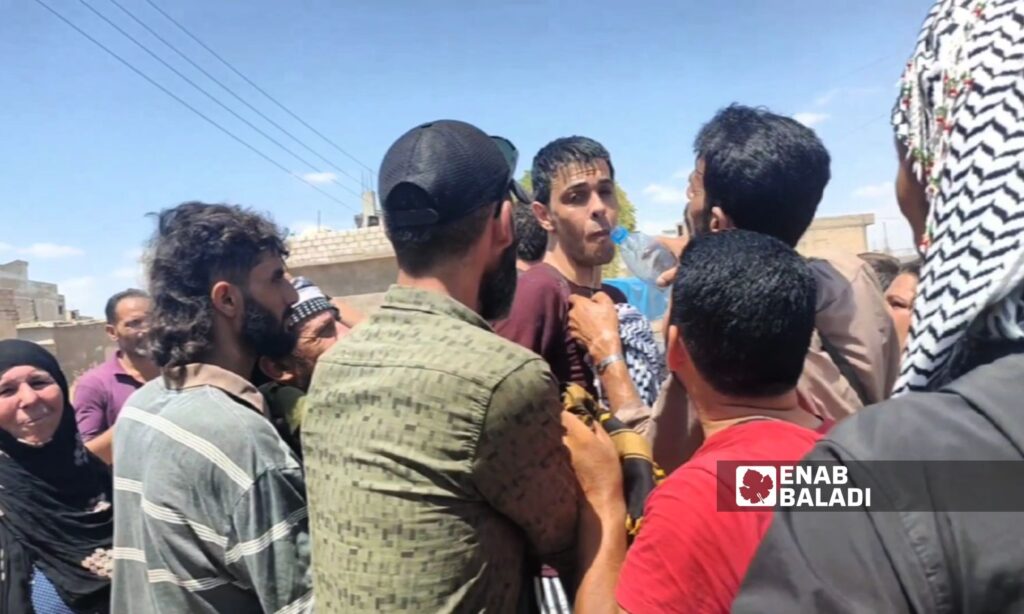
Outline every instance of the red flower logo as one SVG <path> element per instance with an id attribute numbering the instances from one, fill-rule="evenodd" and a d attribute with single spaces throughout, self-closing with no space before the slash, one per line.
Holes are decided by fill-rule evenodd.
<path id="1" fill-rule="evenodd" d="M 743 485 L 739 490 L 741 496 L 746 500 L 752 504 L 761 503 L 769 496 L 774 485 L 772 478 L 767 475 L 763 475 L 757 471 L 749 468 L 744 474 L 743 479 Z"/>

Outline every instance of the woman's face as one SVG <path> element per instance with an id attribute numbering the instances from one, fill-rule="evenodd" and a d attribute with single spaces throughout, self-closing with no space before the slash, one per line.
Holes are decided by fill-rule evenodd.
<path id="1" fill-rule="evenodd" d="M 901 273 L 891 283 L 885 294 L 886 303 L 894 322 L 901 350 L 905 348 L 908 335 L 911 327 L 913 304 L 916 294 L 918 282 L 918 277 L 911 273 Z"/>
<path id="2" fill-rule="evenodd" d="M 43 445 L 51 440 L 60 422 L 64 405 L 63 393 L 54 379 L 45 371 L 32 366 L 17 366 L 9 369 L 0 375 L 0 428 L 19 440 L 31 445 Z"/>

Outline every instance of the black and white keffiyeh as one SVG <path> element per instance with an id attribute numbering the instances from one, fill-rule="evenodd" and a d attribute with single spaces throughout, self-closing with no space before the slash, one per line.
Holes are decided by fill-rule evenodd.
<path id="1" fill-rule="evenodd" d="M 297 292 L 299 299 L 292 307 L 288 320 L 289 326 L 296 326 L 303 321 L 322 312 L 329 311 L 337 311 L 320 288 L 304 277 L 295 277 L 292 283 Z"/>
<path id="2" fill-rule="evenodd" d="M 929 204 L 924 266 L 914 307 L 914 319 L 897 391 L 934 389 L 945 382 L 951 357 L 961 354 L 964 346 L 977 340 L 1011 342 L 1024 341 L 1024 124 L 1024 3 L 1017 1 L 938 0 L 926 19 L 913 55 L 907 65 L 892 120 L 897 137 L 907 148 L 916 174 L 925 186 Z"/>
<path id="3" fill-rule="evenodd" d="M 657 343 L 650 322 L 635 306 L 623 303 L 615 305 L 619 320 L 619 332 L 622 343 L 623 353 L 627 369 L 643 403 L 649 407 L 654 405 L 666 374 L 666 369 L 664 355 Z M 607 399 L 601 387 L 600 380 L 595 373 L 595 387 L 601 402 L 607 405 Z M 589 356 L 586 357 L 589 366 L 593 368 Z"/>

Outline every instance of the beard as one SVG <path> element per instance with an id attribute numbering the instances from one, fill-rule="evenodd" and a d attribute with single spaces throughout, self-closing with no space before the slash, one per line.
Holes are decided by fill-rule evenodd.
<path id="1" fill-rule="evenodd" d="M 495 270 L 485 274 L 479 292 L 479 313 L 482 318 L 489 322 L 502 319 L 507 316 L 511 308 L 516 290 L 518 273 L 516 266 L 516 242 L 513 242 L 509 247 L 505 249 L 499 259 L 498 265 Z"/>
<path id="2" fill-rule="evenodd" d="M 148 360 L 152 360 L 152 355 L 148 335 L 142 339 L 120 339 L 118 345 L 121 352 L 126 355 Z"/>
<path id="3" fill-rule="evenodd" d="M 245 298 L 244 317 L 242 332 L 243 342 L 259 356 L 266 356 L 272 359 L 281 359 L 290 355 L 296 346 L 297 336 L 294 331 L 286 329 L 284 322 L 285 315 L 280 318 L 276 317 L 271 311 L 262 305 L 251 296 L 247 294 Z"/>
<path id="4" fill-rule="evenodd" d="M 578 266 L 591 267 L 602 267 L 612 262 L 616 256 L 615 245 L 610 240 L 606 239 L 603 244 L 598 244 L 588 241 L 586 237 L 587 229 L 575 229 L 567 222 L 556 218 L 553 221 L 558 242 L 569 259 Z"/>

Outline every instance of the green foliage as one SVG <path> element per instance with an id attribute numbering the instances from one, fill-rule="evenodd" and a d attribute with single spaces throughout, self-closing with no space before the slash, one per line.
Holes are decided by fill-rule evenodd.
<path id="1" fill-rule="evenodd" d="M 635 207 L 624 190 L 616 182 L 616 194 L 619 207 L 618 224 L 630 230 L 636 230 L 636 218 Z M 602 277 L 608 279 L 629 274 L 617 253 L 615 259 L 603 268 Z M 519 181 L 528 190 L 532 192 L 532 181 L 531 172 L 526 170 Z"/>

